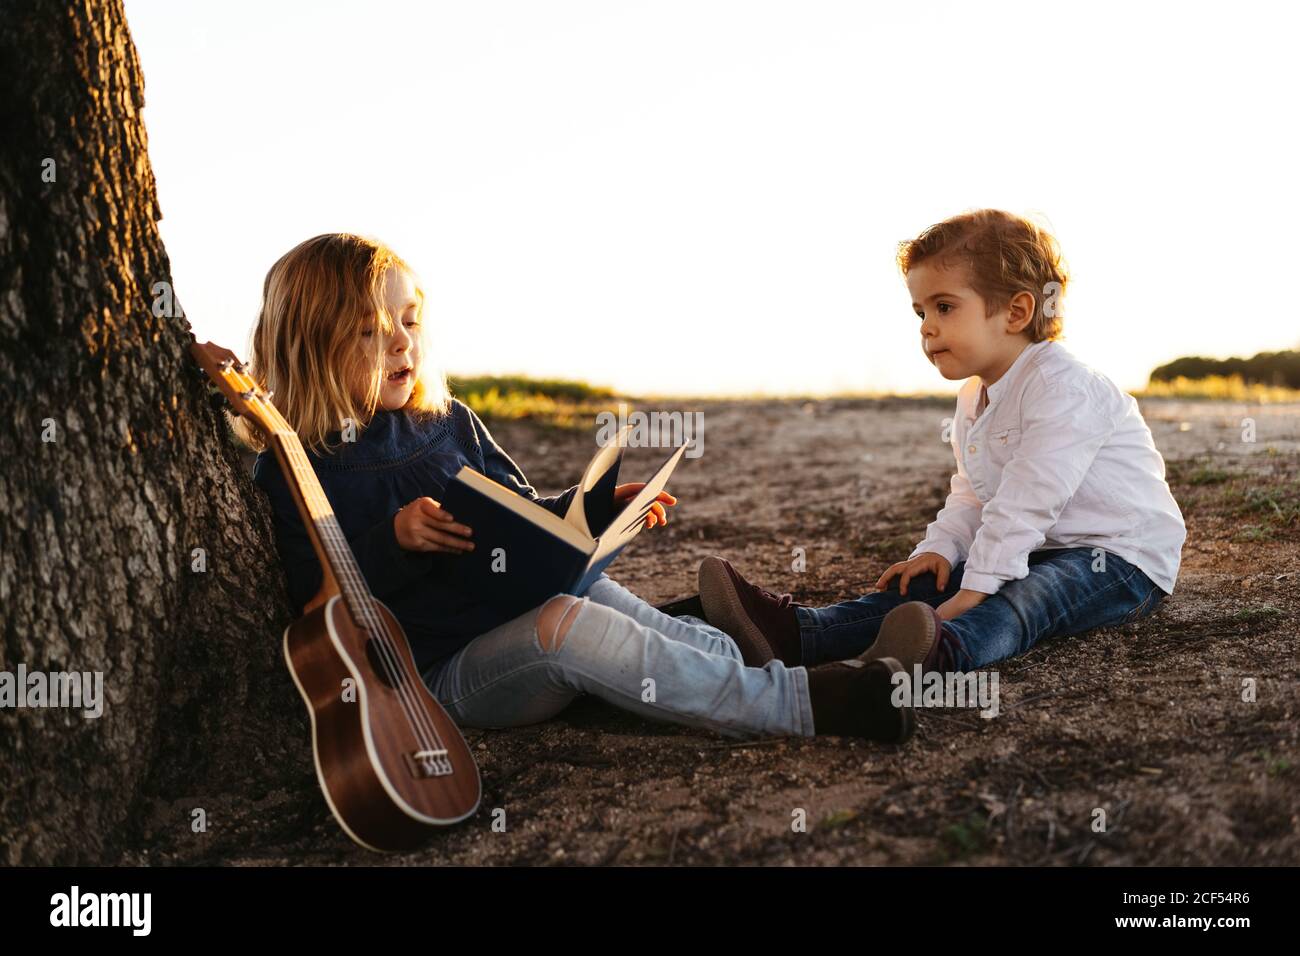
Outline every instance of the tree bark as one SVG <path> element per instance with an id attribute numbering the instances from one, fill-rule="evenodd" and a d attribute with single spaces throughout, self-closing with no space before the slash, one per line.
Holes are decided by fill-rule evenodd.
<path id="1" fill-rule="evenodd" d="M 306 715 L 280 655 L 280 634 L 291 618 L 266 506 L 250 481 L 223 413 L 213 408 L 202 375 L 191 361 L 189 322 L 158 304 L 157 282 L 171 283 L 170 265 L 155 224 L 161 217 L 142 119 L 143 80 L 120 0 L 5 0 L 0 25 L 0 132 L 0 395 L 0 605 L 3 615 L 2 670 L 102 672 L 105 702 L 98 720 L 69 708 L 0 708 L 0 861 L 12 864 L 215 860 L 237 846 L 279 837 L 327 814 L 313 776 Z M 196 548 L 204 551 L 207 568 L 196 570 Z"/>

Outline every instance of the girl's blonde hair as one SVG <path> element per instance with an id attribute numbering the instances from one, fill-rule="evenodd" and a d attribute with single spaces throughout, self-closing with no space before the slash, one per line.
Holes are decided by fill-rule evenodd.
<path id="1" fill-rule="evenodd" d="M 361 347 L 363 331 L 373 319 L 377 333 L 391 334 L 396 317 L 389 315 L 384 304 L 384 286 L 390 269 L 401 269 L 410 277 L 417 291 L 417 326 L 413 331 L 420 342 L 421 366 L 413 369 L 414 387 L 404 410 L 421 417 L 446 413 L 451 402 L 444 371 L 434 367 L 425 348 L 424 291 L 413 270 L 393 250 L 376 240 L 348 233 L 328 233 L 306 240 L 279 259 L 266 275 L 262 303 L 249 352 L 249 373 L 262 388 L 272 391 L 275 406 L 310 451 L 332 453 L 327 434 L 342 431 L 349 421 L 362 431 L 376 410 L 386 366 L 383 354 Z M 234 422 L 238 435 L 257 451 L 268 447 L 259 431 L 241 417 Z M 362 375 L 370 382 L 364 403 L 356 402 L 348 385 Z"/>
<path id="2" fill-rule="evenodd" d="M 1070 279 L 1059 244 L 1048 229 L 1020 216 L 996 209 L 980 209 L 960 214 L 928 228 L 914 239 L 900 243 L 897 256 L 898 265 L 905 278 L 911 269 L 925 260 L 936 259 L 944 267 L 963 262 L 969 269 L 970 286 L 985 300 L 986 314 L 991 316 L 1021 291 L 1029 292 L 1035 299 L 1035 314 L 1026 330 L 1031 342 L 1060 339 L 1063 329 L 1061 298 Z"/>

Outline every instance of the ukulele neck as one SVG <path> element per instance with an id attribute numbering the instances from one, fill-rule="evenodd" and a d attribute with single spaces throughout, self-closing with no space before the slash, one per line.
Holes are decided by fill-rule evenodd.
<path id="1" fill-rule="evenodd" d="M 315 598 L 307 606 L 307 610 L 323 604 L 335 594 L 341 594 L 355 622 L 371 619 L 373 598 L 333 510 L 297 435 L 293 432 L 277 431 L 271 438 L 271 443 L 309 534 L 310 539 L 323 570 L 322 586 Z"/>

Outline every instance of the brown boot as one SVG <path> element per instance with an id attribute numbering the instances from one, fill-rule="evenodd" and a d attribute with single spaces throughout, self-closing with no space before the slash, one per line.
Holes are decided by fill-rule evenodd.
<path id="1" fill-rule="evenodd" d="M 912 696 L 910 677 L 901 679 L 902 706 L 894 706 L 895 685 L 894 673 L 906 674 L 901 664 L 892 658 L 883 658 L 870 663 L 855 660 L 836 662 L 808 669 L 808 683 L 814 719 L 814 734 L 821 735 L 855 736 L 890 743 L 902 743 L 911 737 L 915 729 L 915 716 L 911 706 Z"/>
<path id="2" fill-rule="evenodd" d="M 789 594 L 778 595 L 750 583 L 727 561 L 715 556 L 707 556 L 698 568 L 700 596 L 709 623 L 727 633 L 740 646 L 746 665 L 761 667 L 775 657 L 790 667 L 799 666 L 802 660 L 800 628 L 794 610 L 796 606 Z"/>
<path id="3" fill-rule="evenodd" d="M 924 602 L 915 601 L 902 604 L 890 611 L 881 622 L 876 640 L 868 649 L 857 657 L 859 661 L 868 662 L 888 657 L 896 659 L 908 674 L 912 674 L 915 665 L 921 664 L 923 674 L 933 671 L 948 672 L 956 670 L 957 663 L 965 654 L 962 642 L 944 623 L 937 610 Z"/>

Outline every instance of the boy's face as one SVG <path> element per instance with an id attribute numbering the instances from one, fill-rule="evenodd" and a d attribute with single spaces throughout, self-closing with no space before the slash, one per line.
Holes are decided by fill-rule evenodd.
<path id="1" fill-rule="evenodd" d="M 403 407 L 409 399 L 419 371 L 420 357 L 420 342 L 418 334 L 419 298 L 413 279 L 404 269 L 393 267 L 386 274 L 384 293 L 385 305 L 394 325 L 392 334 L 384 334 L 373 317 L 363 326 L 361 344 L 371 362 L 377 361 L 384 370 L 379 399 L 379 408 L 391 411 Z M 366 381 L 357 384 L 359 402 L 364 398 Z"/>
<path id="2" fill-rule="evenodd" d="M 985 300 L 969 286 L 968 270 L 964 265 L 944 266 L 936 258 L 914 265 L 908 272 L 907 283 L 915 311 L 921 319 L 921 339 L 924 353 L 947 380 L 962 380 L 978 374 L 986 385 L 995 381 L 1007 370 L 1030 340 L 1023 330 L 1027 322 L 1022 315 L 1012 316 L 1012 305 L 987 317 Z M 1023 313 L 1025 306 L 1019 295 L 1012 301 L 1016 312 Z M 1032 297 L 1022 294 L 1032 304 Z"/>

